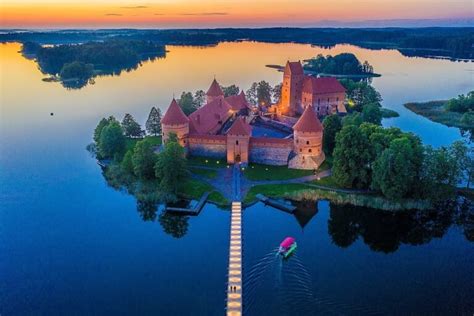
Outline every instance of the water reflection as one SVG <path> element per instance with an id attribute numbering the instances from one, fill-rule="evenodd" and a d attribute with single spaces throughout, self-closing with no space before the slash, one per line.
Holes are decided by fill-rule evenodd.
<path id="1" fill-rule="evenodd" d="M 189 223 L 188 224 L 189 216 L 176 215 L 162 212 L 159 216 L 158 220 L 162 227 L 165 233 L 173 237 L 178 239 L 184 237 L 188 231 Z"/>
<path id="2" fill-rule="evenodd" d="M 360 237 L 369 248 L 374 251 L 388 253 L 395 252 L 402 244 L 419 245 L 428 243 L 434 238 L 439 238 L 443 237 L 451 225 L 456 225 L 461 228 L 467 240 L 473 241 L 474 235 L 474 211 L 472 203 L 462 198 L 459 202 L 452 202 L 439 206 L 436 210 L 426 211 L 414 211 L 394 213 L 354 206 L 330 204 L 330 217 L 328 221 L 328 231 L 334 244 L 343 248 L 349 247 Z"/>

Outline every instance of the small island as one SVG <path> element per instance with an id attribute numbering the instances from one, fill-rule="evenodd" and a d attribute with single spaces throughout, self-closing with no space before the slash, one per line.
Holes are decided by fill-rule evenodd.
<path id="1" fill-rule="evenodd" d="M 60 81 L 66 88 L 80 88 L 86 85 L 94 76 L 103 75 L 119 74 L 124 70 L 129 71 L 138 67 L 143 61 L 150 60 L 160 57 L 164 57 L 166 53 L 164 46 L 150 41 L 136 40 L 111 39 L 100 42 L 89 42 L 78 44 L 66 44 L 54 46 L 43 46 L 34 42 L 27 42 L 23 43 L 22 52 L 25 57 L 31 58 L 35 58 L 42 72 L 51 76 L 44 81 Z"/>
<path id="2" fill-rule="evenodd" d="M 456 127 L 470 130 L 474 129 L 474 90 L 465 95 L 461 95 L 456 98 L 448 100 L 433 101 L 414 103 L 416 102 L 406 103 L 404 106 L 415 113 L 423 116 L 435 122 L 443 124 L 450 127 Z"/>
<path id="3" fill-rule="evenodd" d="M 374 72 L 373 66 L 368 63 L 368 61 L 361 63 L 355 55 L 351 53 L 342 53 L 334 56 L 328 55 L 326 57 L 320 54 L 313 58 L 304 61 L 303 68 L 305 73 L 317 76 L 325 77 L 348 78 L 355 80 L 361 80 L 376 77 L 380 77 L 381 75 Z M 285 67 L 278 65 L 266 65 L 266 67 L 276 69 L 280 71 L 283 71 Z"/>

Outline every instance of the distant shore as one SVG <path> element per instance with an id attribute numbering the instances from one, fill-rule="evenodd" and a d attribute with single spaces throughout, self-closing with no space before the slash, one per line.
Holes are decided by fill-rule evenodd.
<path id="1" fill-rule="evenodd" d="M 448 100 L 435 100 L 437 101 L 417 102 L 412 102 L 404 104 L 405 107 L 413 112 L 426 118 L 434 122 L 440 123 L 449 127 L 454 127 L 468 129 L 473 129 L 474 126 L 462 122 L 463 113 L 454 112 L 446 111 L 445 106 Z"/>

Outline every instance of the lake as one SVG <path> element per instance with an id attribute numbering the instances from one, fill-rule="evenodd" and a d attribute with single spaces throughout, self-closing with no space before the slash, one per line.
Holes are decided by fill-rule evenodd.
<path id="1" fill-rule="evenodd" d="M 329 49 L 307 45 L 242 42 L 220 44 L 213 47 L 191 47 L 169 46 L 166 58 L 144 63 L 136 70 L 116 76 L 97 77 L 94 84 L 78 90 L 67 90 L 58 83 L 44 82 L 35 62 L 21 57 L 19 43 L 0 44 L 0 189 L 0 315 L 127 315 L 134 314 L 183 315 L 222 315 L 224 310 L 228 252 L 229 212 L 208 204 L 199 216 L 186 218 L 167 217 L 144 205 L 137 205 L 136 198 L 108 187 L 99 167 L 85 148 L 92 140 L 92 131 L 101 117 L 114 115 L 120 119 L 129 112 L 143 124 L 152 105 L 165 111 L 173 95 L 178 96 L 184 91 L 206 90 L 214 77 L 223 85 L 235 84 L 247 90 L 254 81 L 266 80 L 274 85 L 281 81 L 282 74 L 264 66 L 268 64 L 283 64 L 288 60 L 303 60 L 319 54 L 354 53 L 360 60 L 367 60 L 382 77 L 373 79 L 373 84 L 382 94 L 384 106 L 400 112 L 400 118 L 384 120 L 384 126 L 396 126 L 419 135 L 424 142 L 436 146 L 446 145 L 462 137 L 458 129 L 431 122 L 403 108 L 404 102 L 445 99 L 467 92 L 474 87 L 474 63 L 435 59 L 403 57 L 397 50 L 370 50 L 348 45 L 339 45 Z M 257 204 L 244 211 L 244 292 L 244 305 L 249 315 L 330 314 L 472 314 L 474 307 L 474 247 L 472 226 L 443 209 L 437 214 L 391 214 L 331 205 L 323 201 L 301 207 L 297 218 Z M 286 262 L 276 260 L 274 250 L 286 235 L 296 236 L 299 246 L 296 255 Z"/>

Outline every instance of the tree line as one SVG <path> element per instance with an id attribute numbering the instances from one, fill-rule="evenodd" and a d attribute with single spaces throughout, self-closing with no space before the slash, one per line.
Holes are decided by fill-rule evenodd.
<path id="1" fill-rule="evenodd" d="M 176 135 L 170 135 L 170 139 L 157 154 L 157 148 L 161 143 L 161 138 L 144 137 L 145 133 L 140 126 L 130 114 L 126 114 L 121 123 L 112 116 L 100 120 L 94 131 L 94 145 L 97 158 L 110 161 L 106 171 L 106 176 L 111 183 L 115 183 L 118 188 L 124 185 L 140 199 L 145 200 L 152 198 L 155 202 L 162 201 L 173 201 L 177 199 L 179 187 L 188 176 L 187 164 L 183 148 L 179 145 Z M 146 129 L 149 135 L 158 136 L 161 132 L 161 112 L 153 106 L 146 123 Z"/>
<path id="2" fill-rule="evenodd" d="M 349 75 L 373 75 L 374 71 L 373 66 L 368 63 L 368 61 L 361 63 L 354 54 L 350 53 L 343 53 L 333 56 L 329 55 L 325 57 L 321 54 L 317 55 L 317 56 L 306 61 L 303 66 L 304 69 L 315 72 L 319 74 L 326 74 Z"/>
<path id="3" fill-rule="evenodd" d="M 89 42 L 78 44 L 66 44 L 51 46 L 42 46 L 33 42 L 24 42 L 22 49 L 23 53 L 30 55 L 34 55 L 42 72 L 52 75 L 58 75 L 64 80 L 73 79 L 78 79 L 83 81 L 92 77 L 99 72 L 106 74 L 117 73 L 124 69 L 135 69 L 143 61 L 160 57 L 165 55 L 165 46 L 149 41 L 137 40 L 109 39 L 101 42 Z"/>

